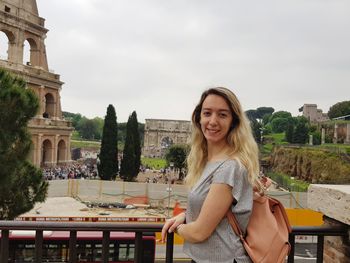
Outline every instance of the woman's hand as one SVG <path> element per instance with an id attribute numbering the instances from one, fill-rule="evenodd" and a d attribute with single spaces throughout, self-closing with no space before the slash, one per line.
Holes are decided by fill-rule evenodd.
<path id="1" fill-rule="evenodd" d="M 184 212 L 180 214 L 167 220 L 166 221 L 162 229 L 161 237 L 161 242 L 165 242 L 165 240 L 167 233 L 175 232 L 176 229 L 179 225 L 184 223 L 185 221 L 185 214 Z"/>

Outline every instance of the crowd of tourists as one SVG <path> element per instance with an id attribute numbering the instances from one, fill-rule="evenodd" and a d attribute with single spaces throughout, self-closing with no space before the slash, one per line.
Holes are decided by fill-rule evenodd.
<path id="1" fill-rule="evenodd" d="M 98 175 L 97 168 L 96 164 L 69 164 L 69 165 L 50 167 L 43 168 L 43 175 L 46 180 L 72 179 L 96 179 Z"/>

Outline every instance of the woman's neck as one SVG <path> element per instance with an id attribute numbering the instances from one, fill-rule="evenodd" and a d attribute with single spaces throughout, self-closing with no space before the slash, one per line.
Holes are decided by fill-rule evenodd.
<path id="1" fill-rule="evenodd" d="M 219 144 L 208 144 L 208 161 L 216 161 L 226 159 L 228 158 L 228 153 L 227 155 L 228 150 L 228 146 L 227 143 L 226 143 L 218 145 Z"/>

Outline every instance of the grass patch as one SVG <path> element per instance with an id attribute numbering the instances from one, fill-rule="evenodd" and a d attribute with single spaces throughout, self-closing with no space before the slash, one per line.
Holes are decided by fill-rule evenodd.
<path id="1" fill-rule="evenodd" d="M 101 143 L 97 141 L 87 141 L 75 140 L 71 140 L 71 148 L 93 148 L 100 149 Z"/>
<path id="2" fill-rule="evenodd" d="M 81 137 L 78 131 L 74 130 L 72 133 L 72 140 L 81 140 Z"/>
<path id="3" fill-rule="evenodd" d="M 165 159 L 157 158 L 150 158 L 142 157 L 141 160 L 142 165 L 151 169 L 153 169 L 158 170 L 166 167 L 167 165 L 167 163 Z"/>
<path id="4" fill-rule="evenodd" d="M 344 144 L 335 144 L 327 143 L 325 144 L 316 146 L 321 149 L 326 149 L 326 150 L 338 153 L 345 153 L 350 154 L 350 145 Z"/>
<path id="5" fill-rule="evenodd" d="M 280 186 L 284 188 L 293 192 L 307 192 L 308 186 L 309 188 L 309 183 L 306 182 L 301 180 L 295 179 L 291 179 L 293 178 L 289 176 L 281 173 L 276 173 L 271 172 L 267 173 L 267 175 Z"/>
<path id="6" fill-rule="evenodd" d="M 260 148 L 261 153 L 265 156 L 266 155 L 270 154 L 272 152 L 273 148 L 275 145 L 279 145 L 288 144 L 288 142 L 284 141 L 285 135 L 285 133 L 271 133 L 273 134 L 264 135 L 264 142 L 263 147 Z"/>

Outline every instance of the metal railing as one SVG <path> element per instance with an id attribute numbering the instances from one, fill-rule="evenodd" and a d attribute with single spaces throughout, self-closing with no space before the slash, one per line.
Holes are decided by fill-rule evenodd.
<path id="1" fill-rule="evenodd" d="M 70 231 L 69 248 L 69 255 L 71 255 L 68 262 L 72 263 L 77 261 L 77 252 L 76 248 L 77 240 L 77 231 L 103 231 L 102 248 L 102 262 L 107 263 L 109 255 L 108 249 L 110 240 L 110 231 L 135 232 L 135 241 L 134 262 L 138 263 L 142 262 L 142 250 L 143 252 L 142 237 L 144 232 L 153 233 L 160 232 L 163 225 L 162 223 L 111 223 L 89 222 L 52 222 L 10 221 L 0 221 L 1 236 L 0 263 L 7 263 L 9 256 L 9 236 L 10 230 L 36 230 L 35 243 L 35 262 L 41 262 L 42 258 L 43 230 L 56 231 Z M 323 262 L 324 236 L 343 236 L 349 238 L 349 226 L 322 226 L 320 227 L 293 227 L 289 239 L 292 248 L 288 259 L 288 263 L 294 263 L 295 245 L 295 236 L 300 235 L 317 236 L 317 263 Z M 167 235 L 165 263 L 173 263 L 174 239 L 174 234 Z"/>
<path id="2" fill-rule="evenodd" d="M 118 223 L 82 222 L 58 222 L 10 221 L 0 221 L 1 238 L 0 257 L 0 263 L 7 263 L 9 256 L 9 236 L 10 230 L 36 230 L 35 241 L 35 262 L 42 262 L 43 231 L 70 231 L 69 246 L 69 258 L 69 263 L 77 262 L 77 251 L 76 247 L 77 241 L 77 231 L 103 231 L 102 246 L 102 262 L 107 263 L 108 261 L 109 255 L 110 231 L 135 232 L 135 239 L 134 262 L 138 263 L 142 263 L 142 253 L 143 249 L 142 238 L 144 232 L 150 233 L 160 232 L 162 228 L 162 224 L 158 223 Z M 167 238 L 166 247 L 166 256 L 165 263 L 173 263 L 173 245 L 174 235 L 170 233 Z"/>
<path id="3" fill-rule="evenodd" d="M 290 253 L 288 257 L 288 263 L 294 263 L 295 245 L 295 238 L 297 235 L 310 236 L 317 236 L 317 246 L 316 263 L 323 263 L 324 241 L 324 236 L 343 236 L 349 238 L 349 227 L 343 226 L 319 226 L 317 227 L 292 227 L 292 232 L 289 236 L 289 241 L 291 245 L 291 249 Z"/>

